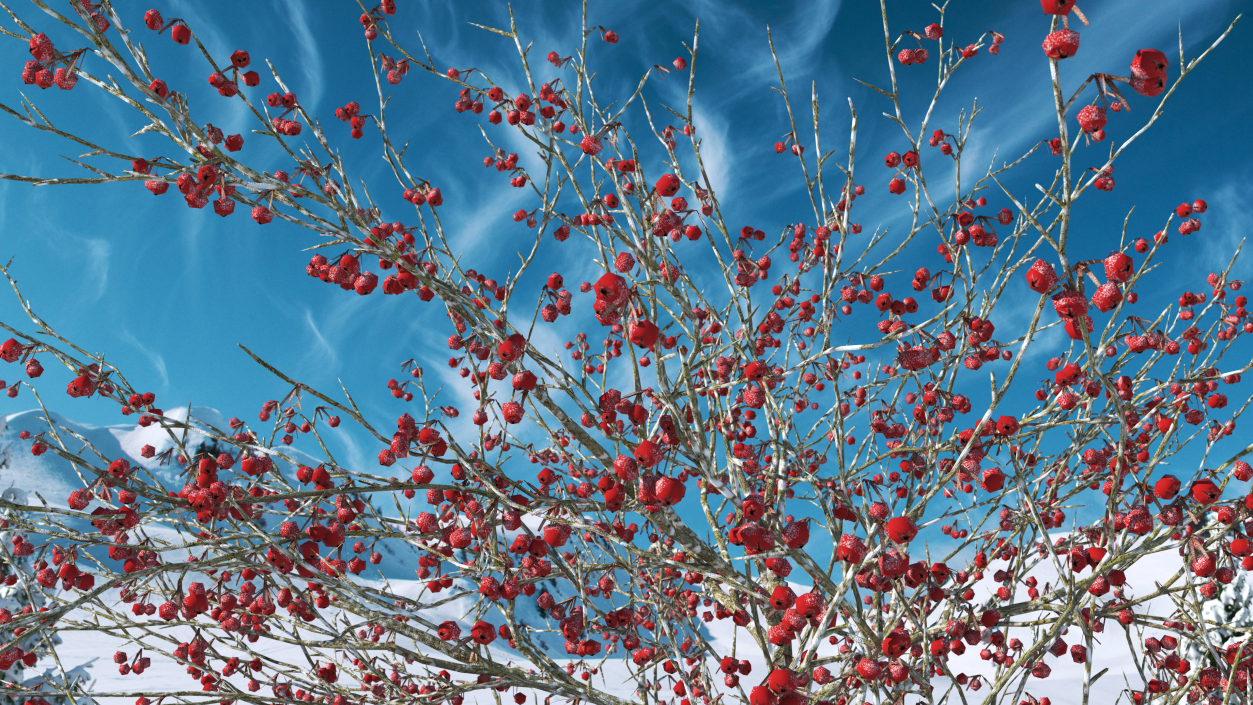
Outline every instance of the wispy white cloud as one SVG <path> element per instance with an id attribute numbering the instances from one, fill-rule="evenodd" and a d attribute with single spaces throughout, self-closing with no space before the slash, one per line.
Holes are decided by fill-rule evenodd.
<path id="1" fill-rule="evenodd" d="M 181 281 L 185 292 L 189 286 L 194 294 L 201 281 L 201 274 L 203 270 L 203 260 L 200 256 L 199 247 L 200 236 L 205 226 L 204 213 L 193 209 L 183 209 L 179 217 L 182 225 L 176 229 L 179 236 L 183 264 Z"/>
<path id="2" fill-rule="evenodd" d="M 322 55 L 307 20 L 310 5 L 294 0 L 283 0 L 289 22 L 289 27 L 295 37 L 300 53 L 300 64 L 306 83 L 301 103 L 311 110 L 316 107 L 323 93 L 323 74 Z"/>
<path id="3" fill-rule="evenodd" d="M 1206 190 L 1209 207 L 1205 215 L 1197 216 L 1202 222 L 1203 229 L 1190 237 L 1199 239 L 1202 244 L 1197 255 L 1197 269 L 1203 268 L 1207 271 L 1221 272 L 1226 268 L 1237 249 L 1243 243 L 1247 249 L 1253 230 L 1249 223 L 1253 222 L 1253 188 L 1246 178 L 1235 177 L 1227 179 L 1224 184 L 1215 188 Z M 1252 268 L 1249 263 L 1249 253 L 1246 249 L 1233 267 L 1232 278 L 1245 278 Z M 1206 227 L 1218 232 L 1207 231 Z"/>
<path id="4" fill-rule="evenodd" d="M 328 340 L 314 319 L 313 313 L 311 309 L 305 308 L 305 322 L 310 331 L 313 335 L 319 349 L 332 366 L 338 366 L 338 355 L 335 349 Z"/>
<path id="5" fill-rule="evenodd" d="M 161 381 L 161 390 L 164 391 L 168 389 L 169 385 L 169 379 L 166 364 L 162 355 L 152 350 L 146 346 L 135 336 L 128 329 L 123 328 L 120 333 L 121 338 L 126 342 L 140 351 L 151 363 L 158 375 Z"/>
<path id="6" fill-rule="evenodd" d="M 7 210 L 7 205 L 10 201 L 9 191 L 14 188 L 16 184 L 6 181 L 0 184 L 0 229 L 8 230 L 6 226 Z"/>
<path id="7" fill-rule="evenodd" d="M 110 263 L 111 245 L 107 240 L 100 238 L 88 238 L 83 243 L 83 247 L 87 254 L 87 261 L 92 264 L 85 274 L 85 281 L 92 282 L 88 289 L 91 293 L 88 298 L 91 303 L 99 300 L 104 294 L 108 284 Z"/>
<path id="8" fill-rule="evenodd" d="M 774 38 L 776 53 L 784 70 L 806 67 L 811 63 L 813 53 L 821 49 L 831 31 L 842 0 L 819 0 L 815 2 L 797 3 L 796 11 L 787 17 L 772 16 L 766 19 Z M 737 7 L 718 0 L 698 0 L 691 5 L 691 13 L 700 18 L 704 26 L 712 30 L 715 35 L 723 30 L 739 32 L 755 25 L 760 34 L 751 37 L 748 41 L 760 41 L 761 52 L 768 52 L 765 31 L 760 19 L 751 15 L 748 6 Z M 774 65 L 767 56 L 765 61 L 754 60 L 746 65 L 736 87 L 742 92 L 759 89 L 761 79 L 768 77 L 777 78 Z"/>
<path id="9" fill-rule="evenodd" d="M 841 0 L 820 0 L 816 2 L 800 3 L 794 17 L 783 27 L 788 33 L 788 42 L 775 44 L 781 65 L 799 66 L 808 63 L 812 53 L 820 48 L 825 41 L 833 26 L 841 5 Z"/>
<path id="10" fill-rule="evenodd" d="M 1159 46 L 1170 56 L 1177 40 L 1172 32 L 1174 24 L 1162 22 L 1162 14 L 1154 12 L 1142 12 L 1138 2 L 1125 0 L 1105 5 L 1089 15 L 1091 26 L 1083 28 L 1079 54 L 1059 65 L 1064 95 L 1069 96 L 1093 69 L 1125 74 L 1136 51 L 1147 46 Z M 1028 96 L 998 110 L 994 121 L 983 120 L 972 129 L 971 146 L 994 145 L 1000 150 L 997 161 L 1008 161 L 1018 157 L 1023 150 L 1043 137 L 1056 136 L 1057 119 L 1052 94 L 1039 91 L 1033 98 Z M 1213 5 L 1204 3 L 1184 3 L 1176 5 L 1179 15 L 1174 18 L 1184 29 L 1185 47 L 1203 40 L 1207 45 L 1213 38 L 1199 16 L 1212 14 Z M 1130 134 L 1149 117 L 1156 100 L 1142 99 L 1124 87 L 1134 110 L 1129 113 L 1113 114 L 1107 131 Z M 1000 67 L 1007 73 L 1038 73 L 1042 52 L 1037 55 L 1034 50 L 1027 53 L 1031 62 L 1023 61 L 1018 66 Z M 982 160 L 991 156 L 991 149 L 979 147 L 981 160 L 965 159 L 972 172 L 982 173 L 987 165 Z M 1071 113 L 1070 117 L 1072 138 L 1078 128 Z M 1178 67 L 1171 65 L 1171 79 L 1176 77 Z M 1096 96 L 1095 88 L 1088 87 L 1088 95 Z M 1086 101 L 1079 100 L 1074 111 Z"/>
<path id="11" fill-rule="evenodd" d="M 498 254 L 510 254 L 510 259 L 499 262 L 503 266 L 515 271 L 520 261 L 513 257 L 514 250 L 528 251 L 533 240 L 535 231 L 522 224 L 508 221 L 503 232 L 499 216 L 500 212 L 510 212 L 519 207 L 534 208 L 535 198 L 529 189 L 508 188 L 512 193 L 501 194 L 499 189 L 482 190 L 497 197 L 480 200 L 480 207 L 472 209 L 472 215 L 458 220 L 455 243 L 462 253 L 474 253 L 486 245 L 485 238 L 507 241 L 510 246 L 499 249 Z"/>
<path id="12" fill-rule="evenodd" d="M 366 463 L 366 456 L 363 452 L 353 436 L 353 432 L 345 429 L 337 429 L 332 436 L 340 441 L 345 448 L 346 458 L 344 459 L 349 467 L 356 471 L 364 472 L 370 470 Z"/>
<path id="13" fill-rule="evenodd" d="M 219 14 L 215 12 L 201 12 L 206 7 L 203 3 L 193 2 L 186 0 L 174 0 L 169 16 L 175 16 L 185 19 L 200 41 L 209 51 L 215 55 L 231 51 L 217 22 L 213 18 Z"/>
<path id="14" fill-rule="evenodd" d="M 730 168 L 729 124 L 719 116 L 718 110 L 708 108 L 703 101 L 694 100 L 692 105 L 693 119 L 697 136 L 701 144 L 701 155 L 711 186 L 720 199 L 730 196 L 729 190 L 732 180 L 728 177 Z"/>
<path id="15" fill-rule="evenodd" d="M 108 240 L 101 238 L 84 238 L 68 235 L 67 239 L 75 245 L 67 259 L 73 261 L 73 269 L 77 277 L 77 284 L 75 301 L 79 306 L 93 304 L 101 300 L 108 287 L 111 254 L 112 246 Z M 40 215 L 39 219 L 50 232 L 56 227 L 53 221 Z"/>

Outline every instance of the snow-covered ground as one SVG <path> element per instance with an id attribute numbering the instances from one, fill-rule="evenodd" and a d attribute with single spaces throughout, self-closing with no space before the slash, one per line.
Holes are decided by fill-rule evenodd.
<path id="1" fill-rule="evenodd" d="M 138 690 L 170 692 L 199 691 L 199 686 L 180 666 L 154 653 L 152 668 L 141 675 L 120 675 L 112 657 L 117 650 L 132 656 L 138 647 L 134 641 L 93 631 L 62 630 L 57 654 L 63 667 L 80 669 L 92 682 L 88 691 L 98 696 Z M 0 448 L 11 444 L 7 467 L 0 469 L 0 491 L 11 488 L 26 494 L 30 502 L 64 506 L 70 492 L 84 485 L 71 464 L 50 453 L 37 458 L 28 452 L 29 441 L 19 441 L 16 434 L 25 429 L 33 433 L 48 430 L 38 410 L 8 415 L 0 423 Z M 158 455 L 175 444 L 164 430 L 153 427 L 84 425 L 56 416 L 53 422 L 82 436 L 108 458 L 125 457 L 171 486 L 176 481 L 169 469 L 139 455 L 145 444 L 156 447 Z M 1111 619 L 1097 641 L 1093 672 L 1109 671 L 1091 686 L 1090 702 L 1111 705 L 1129 685 L 1138 687 L 1140 680 L 1122 628 Z M 1059 658 L 1045 656 L 1053 672 L 1047 680 L 1032 680 L 1027 690 L 1037 697 L 1048 696 L 1058 705 L 1080 702 L 1085 671 L 1066 654 Z M 736 657 L 753 662 L 753 675 L 744 679 L 744 687 L 753 685 L 766 675 L 764 659 L 742 631 L 736 641 L 729 619 L 706 624 L 707 637 L 717 655 L 731 655 L 734 641 Z M 1179 570 L 1181 560 L 1173 549 L 1148 557 L 1127 571 L 1129 595 L 1153 590 L 1154 582 L 1167 579 Z M 421 597 L 424 583 L 413 578 L 418 551 L 401 544 L 389 563 L 390 590 L 412 599 L 430 601 L 430 594 Z M 636 700 L 634 684 L 620 650 L 602 663 L 590 686 L 629 700 Z M 980 660 L 978 646 L 950 659 L 951 670 L 973 676 L 991 674 L 991 663 Z M 431 622 L 458 621 L 468 633 L 464 601 L 424 609 L 421 616 Z M 296 664 L 307 663 L 300 648 L 269 641 L 262 643 L 265 657 Z M 517 599 L 517 619 L 540 628 L 546 620 L 535 604 L 535 597 Z M 564 666 L 563 639 L 556 633 L 539 635 L 549 656 Z M 170 628 L 154 617 L 146 620 L 158 632 L 184 642 L 193 635 L 188 627 Z M 498 639 L 491 647 L 493 659 L 517 662 L 523 657 Z M 193 408 L 191 414 L 219 428 L 226 428 L 226 421 L 213 409 Z M 1032 573 L 1041 584 L 1057 581 L 1051 565 L 1046 563 Z M 1136 609 L 1141 612 L 1170 611 L 1169 602 L 1159 600 Z M 1069 644 L 1080 643 L 1078 628 L 1064 637 Z M 204 437 L 192 432 L 185 442 L 192 448 Z M 230 681 L 241 688 L 247 683 L 241 674 Z M 169 412 L 172 417 L 186 418 L 186 408 Z M 45 657 L 34 670 L 40 671 L 53 664 Z M 338 613 L 333 609 L 322 611 L 325 618 L 335 619 Z M 823 639 L 819 654 L 834 648 Z M 809 590 L 807 585 L 794 585 L 798 593 Z M 69 616 L 70 620 L 88 617 L 81 612 Z M 79 442 L 69 438 L 68 446 L 77 449 Z M 115 701 L 133 703 L 133 695 Z M 528 703 L 542 701 L 528 693 Z M 552 588 L 559 600 L 567 596 Z M 986 580 L 980 589 L 993 589 Z"/>

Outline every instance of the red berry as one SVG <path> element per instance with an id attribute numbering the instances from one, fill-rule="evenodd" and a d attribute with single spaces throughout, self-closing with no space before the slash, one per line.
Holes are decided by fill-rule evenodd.
<path id="1" fill-rule="evenodd" d="M 1041 0 L 1042 9 L 1045 14 L 1058 15 L 1068 15 L 1075 5 L 1075 0 Z"/>
<path id="2" fill-rule="evenodd" d="M 668 198 L 675 195 L 681 186 L 681 182 L 677 176 L 673 174 L 664 174 L 657 180 L 654 190 L 660 197 Z"/>
<path id="3" fill-rule="evenodd" d="M 29 50 L 35 61 L 43 63 L 50 61 L 54 58 L 55 54 L 53 43 L 47 35 L 43 33 L 39 33 L 29 38 Z"/>
<path id="4" fill-rule="evenodd" d="M 1131 73 L 1134 78 L 1144 80 L 1156 79 L 1164 76 L 1169 63 L 1164 53 L 1155 49 L 1142 49 L 1137 52 L 1131 64 Z"/>
<path id="5" fill-rule="evenodd" d="M 590 155 L 595 155 L 601 151 L 602 147 L 602 143 L 600 138 L 591 134 L 586 134 L 580 142 L 580 146 L 584 153 Z"/>
<path id="6" fill-rule="evenodd" d="M 796 598 L 795 594 L 791 588 L 785 585 L 781 585 L 774 588 L 770 598 L 770 603 L 773 608 L 781 611 L 790 608 L 794 603 Z"/>
<path id="7" fill-rule="evenodd" d="M 1104 264 L 1106 278 L 1110 281 L 1120 283 L 1124 283 L 1128 281 L 1134 273 L 1134 262 L 1129 256 L 1123 253 L 1113 253 L 1105 259 Z"/>
<path id="8" fill-rule="evenodd" d="M 849 563 L 858 564 L 866 557 L 867 550 L 861 539 L 853 534 L 845 533 L 839 539 L 837 550 L 837 556 L 841 561 Z"/>
<path id="9" fill-rule="evenodd" d="M 914 522 L 907 516 L 899 516 L 888 521 L 885 528 L 888 538 L 897 543 L 906 544 L 910 542 L 918 534 L 918 529 Z"/>
<path id="10" fill-rule="evenodd" d="M 1053 295 L 1052 302 L 1057 313 L 1062 319 L 1075 319 L 1085 315 L 1087 310 L 1087 301 L 1079 292 L 1071 290 L 1064 290 Z"/>
<path id="11" fill-rule="evenodd" d="M 981 487 L 986 491 L 991 492 L 998 492 L 1004 487 L 1005 479 L 1004 473 L 998 468 L 987 468 L 982 471 Z"/>
<path id="12" fill-rule="evenodd" d="M 1094 293 L 1092 297 L 1092 303 L 1100 312 L 1107 312 L 1115 308 L 1122 299 L 1122 295 L 1116 284 L 1111 281 L 1100 286 Z"/>
<path id="13" fill-rule="evenodd" d="M 659 333 L 659 328 L 652 322 L 645 320 L 641 320 L 630 323 L 629 338 L 631 342 L 639 347 L 646 349 L 651 349 L 656 345 Z"/>
<path id="14" fill-rule="evenodd" d="M 1047 56 L 1053 59 L 1061 60 L 1075 55 L 1079 46 L 1079 33 L 1072 30 L 1058 30 L 1047 35 L 1042 45 Z"/>
<path id="15" fill-rule="evenodd" d="M 1042 259 L 1037 259 L 1028 270 L 1026 274 L 1026 278 L 1029 286 L 1032 290 L 1042 294 L 1046 293 L 1053 288 L 1058 279 L 1052 264 L 1047 262 Z"/>
<path id="16" fill-rule="evenodd" d="M 1216 501 L 1221 495 L 1221 489 L 1211 480 L 1204 478 L 1193 483 L 1191 490 L 1191 497 L 1203 505 L 1209 505 Z"/>
<path id="17" fill-rule="evenodd" d="M 1104 127 L 1107 121 L 1106 110 L 1102 107 L 1094 105 L 1088 105 L 1081 109 L 1077 116 L 1078 123 L 1083 130 L 1090 133 L 1096 132 Z"/>

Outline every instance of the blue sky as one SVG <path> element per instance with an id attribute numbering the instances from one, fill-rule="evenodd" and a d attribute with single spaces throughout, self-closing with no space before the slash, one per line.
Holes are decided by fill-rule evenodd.
<path id="1" fill-rule="evenodd" d="M 448 368 L 441 311 L 412 297 L 358 297 L 305 276 L 312 238 L 305 230 L 277 222 L 260 228 L 241 210 L 229 218 L 187 208 L 175 193 L 155 199 L 138 184 L 40 187 L 0 181 L 0 252 L 38 312 L 62 334 L 90 350 L 105 351 L 137 387 L 154 391 L 162 407 L 192 403 L 253 420 L 263 401 L 283 396 L 285 388 L 235 346 L 244 344 L 291 376 L 329 393 L 342 381 L 380 429 L 411 407 L 387 394 L 386 383 L 408 357 L 423 360 L 428 372 Z M 621 34 L 617 46 L 590 40 L 589 61 L 600 68 L 598 95 L 626 94 L 649 65 L 671 63 L 701 18 L 695 101 L 696 125 L 731 224 L 753 224 L 771 233 L 798 219 L 812 220 L 794 158 L 774 155 L 772 145 L 788 129 L 765 36 L 769 24 L 803 125 L 811 81 L 824 104 L 824 145 L 846 141 L 850 97 L 860 114 L 858 181 L 868 188 L 858 216 L 867 228 L 904 225 L 902 204 L 887 193 L 882 154 L 904 150 L 899 130 L 880 116 L 891 104 L 852 79 L 885 86 L 887 70 L 877 2 L 717 2 L 672 3 L 591 3 L 591 21 Z M 1154 311 L 1186 287 L 1201 292 L 1205 273 L 1220 269 L 1249 228 L 1253 211 L 1246 120 L 1253 98 L 1240 89 L 1250 40 L 1244 24 L 1181 88 L 1156 126 L 1117 165 L 1115 191 L 1088 195 L 1074 226 L 1077 257 L 1102 257 L 1117 245 L 1123 219 L 1134 204 L 1128 235 L 1149 237 L 1163 226 L 1169 206 L 1203 197 L 1211 204 L 1201 232 L 1187 240 L 1174 237 L 1164 266 L 1177 289 L 1141 292 L 1141 312 Z M 179 1 L 158 5 L 166 17 L 184 17 L 220 61 L 237 49 L 248 50 L 259 68 L 268 58 L 334 137 L 355 172 L 384 203 L 388 220 L 414 220 L 378 155 L 376 135 L 353 141 L 331 111 L 353 99 L 372 113 L 374 90 L 354 2 L 246 2 L 222 1 L 210 13 L 202 3 Z M 453 112 L 456 90 L 440 79 L 413 72 L 394 92 L 390 128 L 397 141 L 412 139 L 410 166 L 444 190 L 444 225 L 484 271 L 502 271 L 517 262 L 514 244 L 530 241 L 509 215 L 533 203 L 480 161 L 489 152 L 477 130 L 486 120 Z M 988 29 L 1007 35 L 1000 56 L 983 53 L 953 80 L 932 124 L 952 130 L 957 112 L 976 97 L 985 111 L 976 122 L 968 168 L 980 173 L 995 153 L 1010 159 L 1056 131 L 1041 40 L 1049 25 L 1034 3 L 951 2 L 946 34 L 966 44 Z M 1079 54 L 1062 65 L 1065 86 L 1075 87 L 1094 70 L 1124 75 L 1135 50 L 1154 46 L 1176 58 L 1179 26 L 1188 57 L 1198 54 L 1248 2 L 1161 0 L 1148 12 L 1139 1 L 1094 3 Z M 523 85 L 512 43 L 467 24 L 508 25 L 508 12 L 499 2 L 402 3 L 391 27 L 416 50 L 419 31 L 439 67 L 479 68 L 516 93 Z M 23 89 L 57 125 L 122 151 L 155 156 L 167 148 L 149 135 L 129 138 L 143 123 L 84 82 L 74 91 L 29 92 L 16 73 L 28 54 L 21 42 L 0 41 L 0 63 L 8 68 L 0 99 L 15 107 Z M 201 117 L 230 133 L 252 128 L 238 102 L 219 98 L 203 80 L 209 71 L 192 52 L 142 28 L 143 5 L 121 1 L 117 5 L 151 51 L 157 74 L 179 81 Z M 75 157 L 83 151 L 0 115 L 0 171 L 53 177 L 85 175 L 57 154 Z M 544 81 L 561 73 L 541 59 L 550 49 L 569 56 L 578 45 L 577 2 L 522 2 L 515 7 L 520 34 L 535 46 L 532 64 Z M 934 58 L 925 67 L 897 67 L 908 121 L 916 125 L 934 86 Z M 597 274 L 586 249 L 552 249 L 539 274 L 558 269 L 574 284 Z M 918 29 L 938 19 L 929 2 L 890 2 L 892 30 Z M 377 447 L 346 427 L 332 438 L 340 458 L 372 469 Z M 106 405 L 57 399 L 57 410 L 81 422 L 114 423 L 123 419 Z M 1155 101 L 1131 96 L 1133 112 L 1113 115 L 1106 131 L 1120 142 L 1144 121 Z M 256 136 L 248 136 L 244 158 L 270 171 L 293 165 Z M 645 89 L 650 105 L 682 103 L 684 82 L 673 75 Z M 1047 179 L 1050 162 L 1038 155 L 1009 185 L 1027 198 L 1032 183 Z M 29 330 L 12 296 L 0 296 L 0 320 Z M 488 135 L 529 163 L 522 140 L 498 127 Z M 0 400 L 6 413 L 26 409 L 33 401 L 25 394 L 18 401 Z M 268 77 L 251 93 L 259 98 L 275 88 Z M 993 211 L 1008 203 L 1001 194 L 988 194 Z"/>

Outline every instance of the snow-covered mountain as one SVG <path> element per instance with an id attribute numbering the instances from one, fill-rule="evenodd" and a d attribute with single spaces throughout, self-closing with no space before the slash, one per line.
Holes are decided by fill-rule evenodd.
<path id="1" fill-rule="evenodd" d="M 6 462 L 0 465 L 0 490 L 9 500 L 64 506 L 70 492 L 83 486 L 83 481 L 70 463 L 51 453 L 36 457 L 29 452 L 30 441 L 17 438 L 22 430 L 36 433 L 48 430 L 41 411 L 28 411 L 0 417 L 0 450 L 7 447 Z M 132 425 L 96 426 L 75 422 L 54 414 L 53 423 L 82 437 L 107 458 L 124 458 L 147 469 L 169 487 L 181 486 L 173 468 L 142 457 L 140 450 L 145 444 L 155 447 L 158 456 L 176 445 L 164 429 Z M 135 645 L 94 631 L 62 635 L 63 642 L 57 649 L 61 662 L 94 680 L 93 692 L 122 692 L 136 685 L 134 677 L 121 676 L 108 657 L 115 650 L 133 651 Z M 514 611 L 516 620 L 537 629 L 530 635 L 547 656 L 561 666 L 570 661 L 564 651 L 564 638 L 536 604 L 536 597 L 546 589 L 560 602 L 573 595 L 573 588 L 562 581 L 544 581 L 535 597 L 518 596 Z M 1138 682 L 1133 656 L 1112 621 L 1093 670 L 1108 668 L 1109 673 L 1092 686 L 1092 699 L 1107 698 L 1112 702 L 1126 685 L 1122 677 Z M 407 599 L 429 603 L 432 597 L 413 573 L 422 551 L 408 544 L 393 541 L 384 565 L 388 591 Z M 736 657 L 753 662 L 755 673 L 764 671 L 765 659 L 742 633 L 737 641 L 730 621 L 716 621 L 705 625 L 706 637 L 716 653 L 730 654 L 734 642 Z M 1031 686 L 1038 695 L 1078 692 L 1084 679 L 1084 665 L 1049 657 L 1054 675 L 1048 680 Z M 1155 579 L 1178 571 L 1179 559 L 1173 550 L 1152 555 L 1128 571 L 1128 584 L 1138 590 L 1149 588 Z M 621 651 L 603 663 L 593 687 L 633 700 L 635 687 L 627 661 L 620 659 Z M 154 666 L 144 685 L 179 690 L 191 685 L 179 667 L 153 653 Z M 1248 585 L 1243 576 L 1206 610 L 1247 616 Z M 464 627 L 472 602 L 468 597 L 423 609 L 423 618 L 435 623 L 452 619 Z M 993 669 L 972 650 L 960 657 L 953 657 L 949 665 L 954 671 L 989 676 Z M 218 428 L 227 428 L 226 420 L 212 408 L 192 407 L 190 415 Z M 496 660 L 517 662 L 525 658 L 499 639 L 490 647 Z M 1057 579 L 1047 562 L 1032 573 L 1043 582 Z M 200 432 L 190 430 L 184 444 L 192 449 L 207 438 Z M 284 453 L 300 462 L 318 462 L 297 449 L 283 448 Z M 1140 608 L 1150 612 L 1170 609 L 1160 600 Z M 285 656 L 282 645 L 276 644 L 266 653 L 279 659 Z M 539 517 L 524 517 L 528 529 L 539 529 Z M 187 419 L 187 408 L 168 414 L 181 420 Z M 292 646 L 292 663 L 300 662 L 302 655 Z M 499 615 L 489 612 L 484 618 L 499 623 Z M 294 474 L 294 466 L 279 467 L 286 474 Z M 76 450 L 81 441 L 70 439 L 67 444 Z M 797 593 L 809 589 L 806 585 L 793 585 Z M 359 578 L 382 588 L 383 582 Z M 460 583 L 459 588 L 473 590 L 475 586 Z M 824 642 L 819 647 L 820 653 L 831 647 Z M 1066 639 L 1077 641 L 1076 629 Z M 1053 697 L 1053 702 L 1066 702 L 1065 697 Z"/>
<path id="2" fill-rule="evenodd" d="M 32 440 L 20 440 L 19 434 L 25 430 L 32 435 L 50 432 L 42 410 L 35 409 L 0 417 L 0 449 L 7 448 L 7 461 L 0 469 L 0 493 L 7 492 L 36 505 L 45 504 L 55 507 L 65 507 L 70 493 L 85 486 L 84 478 L 72 463 L 50 452 L 37 456 L 29 452 Z M 176 490 L 182 487 L 183 481 L 177 474 L 181 468 L 175 463 L 162 463 L 162 455 L 178 446 L 170 431 L 155 424 L 145 427 L 134 424 L 99 426 L 75 422 L 53 412 L 51 422 L 72 451 L 83 449 L 84 443 L 61 429 L 71 431 L 109 460 L 124 458 L 133 466 L 141 466 L 168 489 Z M 219 430 L 229 430 L 227 419 L 214 408 L 193 406 L 168 410 L 165 416 L 186 423 L 190 416 L 192 429 L 176 431 L 182 446 L 190 450 L 212 442 L 211 438 L 199 429 L 206 429 L 205 424 Z M 383 563 L 384 575 L 390 578 L 413 578 L 421 552 L 413 546 L 395 541 L 381 543 L 379 550 L 386 557 Z M 276 449 L 301 464 L 318 465 L 318 460 L 297 448 L 283 446 Z M 296 466 L 275 458 L 279 471 L 294 482 Z M 141 451 L 145 445 L 154 447 L 154 457 L 144 458 Z M 83 452 L 84 457 L 94 457 L 90 448 Z"/>
<path id="3" fill-rule="evenodd" d="M 0 497 L 18 504 L 66 508 L 70 493 L 85 486 L 85 481 L 72 463 L 51 452 L 36 456 L 30 452 L 32 439 L 21 440 L 20 433 L 51 435 L 43 411 L 37 409 L 0 416 Z M 96 452 L 110 460 L 121 458 L 141 467 L 169 489 L 182 487 L 178 463 L 161 463 L 162 454 L 178 446 L 167 430 L 154 425 L 147 428 L 132 424 L 102 426 L 80 423 L 53 413 L 51 421 L 72 452 L 84 449 L 84 441 L 92 446 L 83 452 L 84 457 L 94 457 Z M 115 651 L 132 651 L 135 645 L 96 631 L 83 632 L 63 631 L 56 649 L 59 659 L 76 677 L 89 681 L 92 694 L 124 691 L 135 688 L 135 675 L 121 676 L 110 657 Z M 407 543 L 392 541 L 375 545 L 386 560 L 357 579 L 416 602 L 431 602 L 432 596 L 424 591 L 425 581 L 416 579 L 415 570 L 423 551 Z M 538 608 L 535 597 L 518 596 L 515 606 L 515 620 L 533 628 L 531 638 L 548 656 L 564 663 L 564 638 L 549 626 L 546 615 Z M 193 686 L 180 666 L 152 651 L 153 668 L 143 676 L 144 686 L 180 690 Z M 227 420 L 212 407 L 185 407 L 168 411 L 167 416 L 205 430 L 205 424 L 221 430 L 228 429 Z M 423 610 L 423 617 L 438 623 L 445 620 L 462 621 L 473 603 L 469 597 Z M 199 430 L 179 431 L 182 446 L 190 450 L 212 440 Z M 522 656 L 500 640 L 491 647 L 497 659 L 517 662 Z M 560 601 L 572 596 L 571 587 L 559 588 L 556 581 L 544 581 L 536 595 L 546 590 Z M 283 454 L 302 464 L 316 465 L 318 460 L 296 448 L 282 447 Z M 147 534 L 175 540 L 173 526 L 146 526 Z M 278 460 L 278 469 L 287 477 L 294 479 L 296 466 Z M 155 449 L 154 457 L 145 458 L 140 450 L 147 444 Z M 266 654 L 281 658 L 282 645 L 276 644 Z M 539 520 L 528 516 L 525 521 L 533 530 L 538 528 Z M 293 664 L 304 657 L 293 646 Z M 179 628 L 170 627 L 170 636 L 189 637 L 178 632 Z M 46 664 L 41 661 L 33 673 L 44 673 Z M 456 587 L 473 591 L 478 587 L 461 583 Z M 390 514 L 388 504 L 380 504 L 384 514 Z M 118 599 L 113 590 L 104 599 Z"/>
<path id="4" fill-rule="evenodd" d="M 26 492 L 34 502 L 37 495 L 52 506 L 65 507 L 69 493 L 84 486 L 83 478 L 71 463 L 51 453 L 36 456 L 28 452 L 32 441 L 18 439 L 22 430 L 34 434 L 49 432 L 49 425 L 42 410 L 35 409 L 0 417 L 0 447 L 11 446 L 7 467 L 0 469 L 0 490 L 12 487 Z M 133 465 L 142 466 L 168 486 L 174 487 L 177 480 L 171 467 L 160 463 L 159 456 L 176 445 L 167 430 L 154 425 L 145 428 L 135 424 L 97 426 L 75 422 L 52 412 L 51 424 L 59 431 L 64 428 L 80 436 L 106 457 L 112 459 L 125 458 Z M 191 416 L 220 429 L 228 428 L 226 419 L 216 410 L 205 407 L 191 407 Z M 189 430 L 184 439 L 185 447 L 192 448 L 210 440 L 203 432 Z M 183 423 L 188 419 L 188 407 L 168 411 L 168 416 Z M 67 446 L 73 450 L 83 448 L 84 444 L 70 435 L 62 434 Z M 157 452 L 153 458 L 142 458 L 141 449 L 150 444 Z"/>

